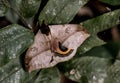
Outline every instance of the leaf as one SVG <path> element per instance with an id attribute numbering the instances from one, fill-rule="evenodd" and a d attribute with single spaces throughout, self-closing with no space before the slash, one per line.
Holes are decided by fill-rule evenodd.
<path id="1" fill-rule="evenodd" d="M 41 72 L 40 72 L 38 77 L 37 78 L 34 82 L 35 83 L 60 83 L 60 77 L 59 72 L 57 68 L 53 67 L 54 68 L 50 68 L 41 70 Z"/>
<path id="2" fill-rule="evenodd" d="M 81 23 L 88 31 L 88 33 L 89 31 L 91 35 L 90 37 L 86 42 L 85 40 L 84 44 L 82 44 L 78 50 L 79 53 L 81 54 L 87 51 L 96 46 L 99 46 L 105 44 L 105 42 L 104 42 L 97 37 L 97 33 L 106 29 L 110 28 L 118 23 L 120 10 L 119 9 L 114 11 L 113 11 L 97 17 L 89 20 L 82 23 Z"/>
<path id="3" fill-rule="evenodd" d="M 12 0 L 12 2 L 11 0 L 9 4 L 11 4 L 11 8 L 12 7 L 20 13 L 23 17 L 28 18 L 29 18 L 35 15 L 37 12 L 39 8 L 41 1 L 42 0 Z M 14 12 L 14 11 L 13 10 L 13 12 Z"/>
<path id="4" fill-rule="evenodd" d="M 21 67 L 19 60 L 19 58 L 15 59 L 14 59 L 1 68 L 0 69 L 0 75 L 1 79 L 0 77 L 0 83 L 25 83 L 30 80 L 35 76 L 37 72 L 33 72 L 30 74 L 24 71 Z"/>
<path id="5" fill-rule="evenodd" d="M 41 1 L 42 0 L 22 0 L 20 4 L 20 12 L 22 15 L 23 16 L 27 18 L 29 18 L 35 15 L 37 12 L 39 8 Z"/>
<path id="6" fill-rule="evenodd" d="M 7 9 L 4 5 L 2 0 L 0 0 L 0 17 L 5 16 L 5 15 L 7 11 Z"/>
<path id="7" fill-rule="evenodd" d="M 8 1 L 8 0 L 1 0 L 3 5 L 7 8 L 7 12 L 5 13 L 5 16 L 7 20 L 10 21 L 11 23 L 17 23 L 18 20 L 18 17 L 15 11 L 18 9 L 18 3 L 20 2 L 20 0 L 16 2 L 16 0 Z M 14 1 L 12 2 L 12 1 Z M 14 2 L 14 4 L 13 3 Z M 14 11 L 14 10 L 16 10 Z M 17 3 L 17 4 L 16 3 Z M 17 6 L 16 6 L 17 5 Z"/>
<path id="8" fill-rule="evenodd" d="M 120 5 L 120 1 L 118 0 L 99 0 L 105 3 L 107 3 L 113 5 Z"/>
<path id="9" fill-rule="evenodd" d="M 17 23 L 19 18 L 22 19 L 19 15 L 20 15 L 24 18 L 28 18 L 24 20 L 29 21 L 33 21 L 31 19 L 27 19 L 33 17 L 37 12 L 39 8 L 41 1 L 42 0 L 11 0 L 11 2 L 10 0 L 8 4 L 5 5 L 8 5 L 8 8 L 9 10 L 6 15 L 7 19 L 11 21 L 13 23 Z M 3 0 L 5 4 L 6 3 L 8 1 L 4 0 Z M 13 9 L 10 8 L 11 6 L 12 8 Z"/>
<path id="10" fill-rule="evenodd" d="M 105 83 L 119 83 L 120 81 L 120 71 L 119 73 L 120 69 L 120 66 L 119 68 L 120 62 L 119 60 L 115 60 L 117 61 L 109 68 L 107 74 L 108 72 L 108 77 L 106 77 Z"/>
<path id="11" fill-rule="evenodd" d="M 97 17 L 89 20 L 82 23 L 85 28 L 86 26 L 86 28 L 90 33 L 94 35 L 95 34 L 96 34 L 100 31 L 105 30 L 103 29 L 107 29 L 113 26 L 118 23 L 119 17 L 120 9 L 113 11 L 110 12 Z"/>
<path id="12" fill-rule="evenodd" d="M 39 17 L 39 23 L 41 23 L 44 19 L 46 23 L 51 24 L 62 24 L 60 23 L 64 24 L 69 23 L 77 13 L 79 10 L 88 0 L 70 0 L 72 1 L 66 0 L 49 0 L 47 4 L 43 10 L 42 11 Z"/>
<path id="13" fill-rule="evenodd" d="M 96 57 L 92 58 L 94 57 L 83 57 L 79 60 L 80 59 L 77 59 L 73 61 L 77 63 L 75 64 L 76 63 L 72 63 L 75 65 L 71 71 L 69 71 L 69 78 L 71 78 L 71 79 L 79 82 L 84 80 L 83 77 L 87 78 L 86 79 L 86 81 L 93 83 L 93 82 L 98 83 L 100 79 L 105 79 L 106 77 L 107 65 L 111 65 L 109 64 L 110 62 L 110 60 L 102 58 L 101 59 Z M 70 74 L 73 70 L 75 73 L 71 74 Z"/>
<path id="14" fill-rule="evenodd" d="M 75 81 L 77 81 L 83 83 L 86 81 L 86 82 L 95 83 L 93 82 L 98 83 L 100 82 L 105 83 L 119 83 L 119 76 L 118 76 L 120 72 L 119 73 L 120 69 L 119 66 L 120 62 L 119 64 L 120 61 L 116 60 L 115 59 L 117 54 L 118 54 L 120 47 L 120 43 L 116 43 L 112 42 L 113 43 L 109 43 L 102 46 L 96 47 L 85 53 L 76 57 L 73 59 L 61 65 L 58 65 L 59 69 L 63 72 L 65 73 L 65 75 Z M 114 52 L 116 55 L 115 55 L 111 53 L 111 49 L 113 50 L 114 46 L 117 46 L 117 49 L 115 50 L 119 50 Z M 67 70 L 61 70 L 64 69 L 63 68 Z M 60 69 L 61 67 L 62 69 Z M 114 82 L 113 80 L 114 78 Z M 115 80 L 116 78 L 116 82 Z"/>
<path id="15" fill-rule="evenodd" d="M 20 55 L 26 50 L 33 41 L 33 34 L 30 30 L 26 29 L 23 27 L 16 24 L 15 24 L 2 28 L 4 29 L 0 29 L 0 82 L 4 82 L 7 81 L 7 83 L 8 83 L 8 80 L 9 82 L 11 78 L 14 79 L 15 77 L 15 81 L 17 79 L 19 78 L 19 75 L 18 78 L 16 77 L 17 73 L 16 75 L 17 72 L 23 72 L 23 69 L 21 69 L 21 65 L 19 59 L 20 59 Z M 11 80 L 12 82 L 10 83 L 13 83 L 13 81 Z M 25 77 L 21 78 L 24 79 L 24 78 Z M 19 73 L 21 74 L 23 73 Z"/>

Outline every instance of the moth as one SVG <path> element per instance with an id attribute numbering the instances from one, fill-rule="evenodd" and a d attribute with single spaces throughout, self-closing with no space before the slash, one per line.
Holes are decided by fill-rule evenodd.
<path id="1" fill-rule="evenodd" d="M 36 35 L 34 39 L 34 43 L 30 46 L 26 53 L 25 58 L 25 65 L 28 71 L 29 72 L 30 72 L 37 69 L 47 68 L 55 66 L 56 64 L 62 62 L 70 60 L 75 54 L 77 50 L 78 47 L 90 36 L 86 29 L 84 29 L 81 25 L 73 24 L 67 24 L 63 25 L 52 25 L 48 26 L 50 30 L 50 34 L 48 35 L 44 34 L 39 30 Z"/>
<path id="2" fill-rule="evenodd" d="M 70 60 L 75 54 L 77 50 L 77 49 L 90 35 L 85 28 L 84 29 L 81 25 L 73 24 L 55 25 L 46 25 L 43 21 L 43 23 L 39 25 L 38 20 L 38 18 L 40 13 L 39 9 L 34 18 L 33 25 L 34 26 L 30 26 L 25 20 L 19 13 L 19 12 L 14 9 L 15 8 L 9 7 L 10 8 L 19 16 L 24 25 L 34 32 L 35 34 L 34 40 L 33 44 L 29 47 L 27 51 L 24 59 L 25 63 L 25 66 L 28 72 L 31 72 L 38 69 L 47 68 L 55 66 L 58 63 Z M 8 5 L 4 3 L 6 6 L 7 8 L 8 6 Z"/>

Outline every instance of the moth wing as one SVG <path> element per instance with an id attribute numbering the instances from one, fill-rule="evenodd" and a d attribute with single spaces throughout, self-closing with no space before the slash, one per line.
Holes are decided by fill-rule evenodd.
<path id="1" fill-rule="evenodd" d="M 82 26 L 78 25 L 71 24 L 68 24 L 64 25 L 53 25 L 49 26 L 51 31 L 51 34 L 53 38 L 48 37 L 50 38 L 50 41 L 54 40 L 54 38 L 56 38 L 61 41 L 63 45 L 68 48 L 73 49 L 73 52 L 67 56 L 63 57 L 57 56 L 56 53 L 52 52 L 51 53 L 50 47 L 46 44 L 50 42 L 44 37 L 43 38 L 43 34 L 39 32 L 37 34 L 35 37 L 35 41 L 34 42 L 28 50 L 26 54 L 26 60 L 28 63 L 28 71 L 30 72 L 37 69 L 52 67 L 53 66 L 60 62 L 63 62 L 69 60 L 74 56 L 76 52 L 78 47 L 90 36 L 87 32 Z M 30 50 L 35 47 L 36 49 L 37 47 L 37 52 L 33 50 L 34 51 Z M 54 45 L 54 42 L 53 43 Z M 29 58 L 31 59 L 28 59 Z"/>
<path id="2" fill-rule="evenodd" d="M 52 56 L 54 55 L 50 50 L 46 50 L 48 51 L 45 51 L 32 58 L 30 62 L 29 63 L 28 71 L 30 72 L 37 69 L 45 68 L 50 67 L 50 63 L 52 60 Z"/>
<path id="3" fill-rule="evenodd" d="M 83 31 L 79 31 L 75 33 L 68 37 L 63 43 L 63 45 L 74 50 L 73 51 L 69 56 L 64 57 L 56 56 L 56 53 L 51 53 L 51 51 L 49 50 L 45 51 L 42 53 L 33 58 L 32 59 L 29 64 L 29 71 L 32 71 L 38 69 L 51 67 L 56 65 L 57 63 L 67 61 L 71 59 L 75 54 L 77 50 L 77 49 L 90 35 L 87 33 Z"/>
<path id="4" fill-rule="evenodd" d="M 67 24 L 63 25 L 53 25 L 49 26 L 51 31 L 51 33 L 53 37 L 58 39 L 63 42 L 64 40 L 65 42 L 65 39 L 72 35 L 74 33 L 78 31 L 85 31 L 85 30 L 81 25 L 73 24 Z"/>
<path id="5" fill-rule="evenodd" d="M 26 53 L 25 58 L 25 65 L 27 66 L 30 60 L 34 57 L 42 52 L 43 52 L 49 49 L 50 48 L 48 44 L 49 44 L 49 41 L 47 40 L 45 35 L 43 35 L 39 30 L 34 39 L 34 40 L 33 44 L 30 46 Z"/>
<path id="6" fill-rule="evenodd" d="M 57 61 L 57 63 L 67 61 L 71 59 L 75 54 L 77 50 L 78 47 L 90 36 L 89 34 L 83 31 L 79 31 L 75 33 L 66 39 L 63 43 L 63 45 L 71 49 L 73 49 L 73 51 L 70 55 L 69 53 L 69 56 L 63 57 L 56 56 L 56 58 L 54 55 L 53 59 L 54 57 L 54 61 Z"/>

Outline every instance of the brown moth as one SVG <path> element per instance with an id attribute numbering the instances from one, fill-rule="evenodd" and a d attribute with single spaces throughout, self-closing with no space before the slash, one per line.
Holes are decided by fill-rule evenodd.
<path id="1" fill-rule="evenodd" d="M 51 35 L 46 36 L 45 34 L 42 34 L 40 30 L 38 32 L 35 37 L 34 42 L 30 47 L 26 53 L 25 58 L 25 65 L 28 71 L 30 72 L 37 69 L 47 68 L 55 66 L 57 63 L 67 61 L 71 59 L 75 54 L 77 50 L 77 49 L 90 35 L 88 33 L 82 26 L 74 24 L 66 24 L 64 25 L 51 25 L 49 26 L 51 34 Z M 49 40 L 47 39 L 48 37 L 49 39 Z"/>

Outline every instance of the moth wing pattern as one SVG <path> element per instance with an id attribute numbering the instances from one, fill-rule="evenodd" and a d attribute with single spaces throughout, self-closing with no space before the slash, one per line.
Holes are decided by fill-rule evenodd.
<path id="1" fill-rule="evenodd" d="M 50 41 L 45 38 L 44 39 L 45 34 L 44 36 L 40 31 L 36 34 L 34 41 L 34 42 L 30 47 L 27 52 L 25 56 L 26 67 L 29 72 L 30 72 L 37 69 L 47 68 L 55 66 L 56 64 L 62 62 L 70 60 L 75 54 L 77 50 L 77 49 L 90 35 L 85 28 L 84 29 L 81 25 L 73 24 L 67 24 L 63 25 L 51 25 L 49 26 L 50 28 L 51 33 L 52 37 L 50 36 L 48 36 L 50 40 Z M 56 38 L 60 41 L 61 41 L 64 46 L 68 48 L 73 49 L 72 53 L 71 53 L 67 56 L 63 57 L 57 56 L 57 54 L 53 52 L 51 52 L 49 45 L 46 45 L 51 41 L 54 41 L 54 38 Z M 53 43 L 54 45 L 54 42 Z"/>
<path id="2" fill-rule="evenodd" d="M 34 39 L 34 40 L 33 44 L 30 46 L 26 53 L 25 58 L 25 64 L 27 70 L 27 68 L 29 63 L 32 58 L 44 51 L 48 50 L 49 48 L 47 44 L 48 44 L 48 42 L 44 36 L 39 30 Z"/>

